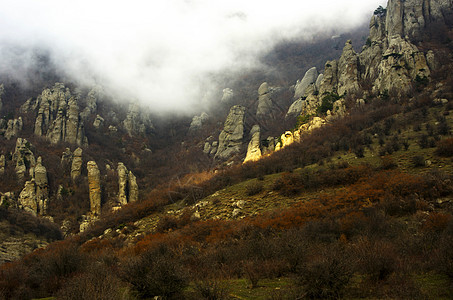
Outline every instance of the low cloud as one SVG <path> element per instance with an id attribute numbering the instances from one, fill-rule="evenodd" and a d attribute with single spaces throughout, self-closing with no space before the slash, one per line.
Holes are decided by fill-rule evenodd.
<path id="1" fill-rule="evenodd" d="M 90 1 L 86 0 L 73 1 L 59 0 L 16 0 L 2 6 L 0 13 L 0 73 L 21 78 L 28 70 L 36 65 L 36 55 L 30 49 L 37 49 L 50 53 L 51 63 L 60 72 L 80 83 L 88 85 L 99 84 L 120 100 L 137 100 L 158 111 L 180 111 L 195 110 L 205 104 L 207 91 L 215 87 L 208 76 L 226 70 L 234 71 L 259 66 L 259 57 L 283 39 L 309 39 L 324 31 L 342 33 L 362 24 L 369 18 L 376 7 L 384 4 L 382 0 L 346 1 L 319 0 L 310 2 L 287 0 L 274 1 L 204 0 L 107 1 L 103 0 Z"/>

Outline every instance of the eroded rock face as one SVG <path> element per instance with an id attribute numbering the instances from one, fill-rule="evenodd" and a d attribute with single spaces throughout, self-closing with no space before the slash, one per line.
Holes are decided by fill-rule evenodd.
<path id="1" fill-rule="evenodd" d="M 41 95 L 34 99 L 29 99 L 21 108 L 22 112 L 27 113 L 36 112 L 36 117 L 34 130 L 34 134 L 38 136 L 45 136 L 51 143 L 55 144 L 63 141 L 79 145 L 87 144 L 83 123 L 79 115 L 79 108 L 78 104 L 79 94 L 71 94 L 70 90 L 61 83 L 56 83 L 52 88 L 44 90 Z"/>
<path id="2" fill-rule="evenodd" d="M 338 64 L 338 88 L 337 90 L 339 95 L 347 94 L 351 94 L 359 90 L 359 82 L 358 84 L 359 76 L 359 59 L 357 54 L 354 50 L 352 44 L 349 39 L 346 43 L 339 61 Z"/>
<path id="3" fill-rule="evenodd" d="M 83 151 L 81 148 L 77 148 L 74 152 L 73 154 L 73 158 L 71 168 L 71 178 L 74 182 L 81 174 L 82 164 L 83 163 L 82 156 Z"/>
<path id="4" fill-rule="evenodd" d="M 325 65 L 324 71 L 319 90 L 319 94 L 322 95 L 326 93 L 335 92 L 336 94 L 337 90 L 338 80 L 337 72 L 338 74 L 338 65 L 337 61 L 333 60 L 334 61 L 327 61 Z"/>
<path id="5" fill-rule="evenodd" d="M 189 132 L 193 133 L 201 129 L 203 125 L 204 124 L 208 121 L 209 117 L 207 113 L 204 112 L 199 115 L 201 116 L 195 116 L 193 117 L 190 125 Z"/>
<path id="6" fill-rule="evenodd" d="M 85 106 L 84 110 L 80 113 L 81 118 L 84 120 L 88 119 L 89 116 L 96 113 L 97 109 L 97 102 L 99 98 L 103 95 L 103 91 L 102 87 L 98 86 L 97 86 L 93 88 L 92 88 L 88 94 L 85 100 Z"/>
<path id="7" fill-rule="evenodd" d="M 425 0 L 421 1 L 413 0 L 389 0 L 388 3 L 387 8 L 386 29 L 390 38 L 396 35 L 403 37 L 407 36 L 412 40 L 420 40 L 423 31 L 430 22 L 438 22 L 445 23 L 447 15 L 446 12 L 453 8 L 453 2 L 448 0 Z"/>
<path id="8" fill-rule="evenodd" d="M 214 158 L 223 160 L 227 159 L 233 155 L 239 153 L 241 150 L 244 134 L 244 121 L 245 107 L 237 105 L 232 107 L 231 108 L 229 114 L 225 122 L 224 127 L 222 131 L 219 136 L 218 148 Z"/>
<path id="9" fill-rule="evenodd" d="M 154 127 L 149 117 L 137 103 L 131 103 L 129 107 L 128 113 L 125 120 L 123 122 L 123 127 L 131 137 L 134 136 L 144 134 L 149 129 L 153 129 Z"/>
<path id="10" fill-rule="evenodd" d="M 24 179 L 27 171 L 27 169 L 34 167 L 36 163 L 35 157 L 32 151 L 32 146 L 26 139 L 18 138 L 17 137 L 15 151 L 13 155 L 13 160 L 16 164 L 16 173 L 19 180 Z"/>
<path id="11" fill-rule="evenodd" d="M 226 88 L 221 92 L 223 92 L 221 100 L 222 103 L 226 103 L 230 102 L 233 98 L 234 97 L 234 93 L 232 89 L 230 88 Z"/>
<path id="12" fill-rule="evenodd" d="M 98 129 L 102 128 L 105 120 L 99 115 L 97 115 L 93 123 L 93 126 L 97 129 Z"/>
<path id="13" fill-rule="evenodd" d="M 49 193 L 48 190 L 48 181 L 46 168 L 42 164 L 41 158 L 39 158 L 35 167 L 31 169 L 32 179 L 26 182 L 24 188 L 19 195 L 18 201 L 19 207 L 36 215 L 45 215 L 47 210 Z"/>
<path id="14" fill-rule="evenodd" d="M 9 140 L 13 137 L 16 137 L 18 134 L 23 128 L 23 124 L 22 117 L 20 117 L 16 119 L 12 119 L 8 120 L 7 127 L 7 128 L 4 135 L 7 140 Z"/>
<path id="15" fill-rule="evenodd" d="M 62 153 L 61 162 L 62 167 L 65 168 L 71 164 L 72 164 L 73 158 L 73 154 L 70 149 L 71 148 L 66 148 L 64 152 Z"/>
<path id="16" fill-rule="evenodd" d="M 254 161 L 259 160 L 262 154 L 260 146 L 260 126 L 258 125 L 254 125 L 251 130 L 250 133 L 251 139 L 248 145 L 248 147 L 246 157 L 244 160 L 244 163 L 251 161 Z"/>
<path id="17" fill-rule="evenodd" d="M 129 172 L 123 163 L 119 162 L 117 167 L 118 177 L 119 190 L 118 197 L 118 202 L 120 206 L 124 205 L 130 202 L 134 202 L 138 200 L 138 186 L 135 175 L 130 171 Z"/>
<path id="18" fill-rule="evenodd" d="M 297 81 L 295 86 L 295 90 L 294 99 L 298 99 L 302 97 L 306 96 L 306 91 L 309 86 L 315 84 L 318 78 L 318 72 L 316 68 L 317 67 L 312 67 L 307 71 L 302 79 Z"/>
<path id="19" fill-rule="evenodd" d="M 91 215 L 98 216 L 101 214 L 101 191 L 100 176 L 100 172 L 97 165 L 95 161 L 90 161 L 87 163 L 88 179 L 89 188 L 90 208 Z"/>
<path id="20" fill-rule="evenodd" d="M 260 85 L 260 86 L 258 90 L 258 106 L 256 116 L 260 118 L 266 117 L 270 115 L 271 115 L 273 108 L 273 103 L 271 97 L 271 95 L 268 84 L 269 83 L 265 82 Z"/>
<path id="21" fill-rule="evenodd" d="M 294 117 L 299 116 L 303 108 L 305 100 L 299 99 L 295 101 L 294 101 L 291 106 L 290 106 L 286 115 L 286 118 L 290 117 Z"/>

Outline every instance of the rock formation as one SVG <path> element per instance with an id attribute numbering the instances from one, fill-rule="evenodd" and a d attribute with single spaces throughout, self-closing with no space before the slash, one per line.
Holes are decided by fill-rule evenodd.
<path id="1" fill-rule="evenodd" d="M 95 216 L 99 216 L 101 213 L 101 193 L 100 176 L 100 172 L 97 165 L 95 161 L 90 161 L 87 163 L 88 179 L 89 189 L 90 209 L 91 215 Z"/>
<path id="2" fill-rule="evenodd" d="M 118 202 L 120 206 L 124 205 L 130 202 L 134 202 L 138 200 L 138 187 L 135 176 L 132 172 L 127 170 L 123 163 L 119 162 L 117 167 L 118 177 L 119 190 L 118 195 Z"/>
<path id="3" fill-rule="evenodd" d="M 81 148 L 77 148 L 74 152 L 73 154 L 73 158 L 71 168 L 71 178 L 74 182 L 81 174 L 81 171 L 83 162 L 82 157 L 83 150 Z"/>
<path id="4" fill-rule="evenodd" d="M 148 115 L 142 111 L 142 108 L 136 103 L 131 103 L 129 107 L 128 113 L 125 120 L 123 122 L 123 126 L 127 133 L 132 137 L 132 136 L 144 134 L 149 129 L 153 129 L 154 127 Z"/>
<path id="5" fill-rule="evenodd" d="M 340 95 L 351 94 L 359 90 L 359 58 L 357 54 L 354 50 L 352 44 L 349 39 L 346 43 L 341 56 L 338 63 L 338 84 L 337 93 Z"/>
<path id="6" fill-rule="evenodd" d="M 44 90 L 41 95 L 36 98 L 27 100 L 21 108 L 21 112 L 26 113 L 36 112 L 36 117 L 34 131 L 34 135 L 46 137 L 51 143 L 55 144 L 63 141 L 79 145 L 88 144 L 85 136 L 83 123 L 79 115 L 79 108 L 78 103 L 79 95 L 75 95 L 71 94 L 70 90 L 61 83 L 56 83 L 52 88 Z"/>
<path id="7" fill-rule="evenodd" d="M 98 129 L 102 128 L 105 120 L 99 115 L 97 115 L 93 123 L 93 126 L 97 129 Z"/>
<path id="8" fill-rule="evenodd" d="M 305 93 L 308 87 L 315 84 L 318 78 L 318 72 L 315 66 L 314 68 L 311 68 L 307 71 L 302 79 L 297 81 L 295 86 L 295 90 L 294 99 L 298 99 L 306 96 Z"/>
<path id="9" fill-rule="evenodd" d="M 224 127 L 222 131 L 219 136 L 218 148 L 214 158 L 223 160 L 227 159 L 233 155 L 239 153 L 241 150 L 243 140 L 244 130 L 244 121 L 245 107 L 238 105 L 231 107 L 229 114 L 225 122 Z"/>
<path id="10" fill-rule="evenodd" d="M 103 94 L 103 89 L 99 86 L 95 86 L 97 87 L 92 88 L 88 94 L 85 100 L 85 106 L 84 110 L 80 113 L 80 115 L 83 120 L 87 120 L 89 116 L 96 113 L 97 109 L 97 102 L 99 97 Z"/>
<path id="11" fill-rule="evenodd" d="M 201 116 L 195 116 L 193 117 L 190 125 L 189 132 L 193 133 L 197 131 L 202 128 L 203 124 L 207 122 L 209 118 L 208 114 L 204 112 L 199 115 Z"/>
<path id="12" fill-rule="evenodd" d="M 64 169 L 71 164 L 72 164 L 73 158 L 73 154 L 70 149 L 71 148 L 66 148 L 64 152 L 62 154 L 61 161 L 60 161 L 62 166 Z"/>
<path id="13" fill-rule="evenodd" d="M 271 115 L 273 108 L 273 103 L 271 97 L 271 93 L 267 82 L 263 82 L 260 86 L 258 90 L 258 104 L 256 116 L 259 118 L 263 118 L 268 117 Z"/>
<path id="14" fill-rule="evenodd" d="M 23 128 L 23 124 L 22 117 L 20 117 L 16 119 L 12 119 L 8 120 L 7 127 L 6 131 L 5 131 L 4 135 L 7 140 L 9 140 L 13 137 L 16 137 L 18 134 Z"/>
<path id="15" fill-rule="evenodd" d="M 0 175 L 3 175 L 5 171 L 6 164 L 6 160 L 4 155 L 2 155 L 4 154 L 0 155 Z"/>
<path id="16" fill-rule="evenodd" d="M 27 171 L 27 169 L 34 167 L 36 163 L 35 157 L 32 151 L 32 146 L 26 139 L 18 138 L 17 137 L 15 151 L 13 155 L 13 160 L 16 164 L 15 168 L 18 179 L 20 180 L 24 179 Z"/>
<path id="17" fill-rule="evenodd" d="M 248 145 L 248 147 L 246 157 L 244 160 L 244 163 L 251 161 L 255 161 L 259 159 L 261 157 L 262 153 L 260 147 L 260 126 L 258 125 L 254 125 L 251 130 L 250 133 L 251 139 Z"/>
<path id="18" fill-rule="evenodd" d="M 230 88 L 226 88 L 221 92 L 223 92 L 221 100 L 222 103 L 226 103 L 230 102 L 233 98 L 234 97 L 234 93 L 232 89 Z"/>
<path id="19" fill-rule="evenodd" d="M 26 181 L 24 188 L 19 195 L 18 201 L 19 207 L 36 215 L 45 215 L 47 210 L 49 193 L 48 190 L 48 181 L 46 168 L 42 164 L 41 157 L 39 157 L 36 166 L 30 170 L 32 177 L 30 181 Z"/>

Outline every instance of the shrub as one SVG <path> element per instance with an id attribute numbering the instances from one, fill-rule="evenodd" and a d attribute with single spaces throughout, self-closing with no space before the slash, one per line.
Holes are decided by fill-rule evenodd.
<path id="1" fill-rule="evenodd" d="M 252 196 L 257 194 L 263 191 L 264 186 L 263 185 L 261 182 L 252 182 L 246 186 L 246 193 L 248 196 Z"/>
<path id="2" fill-rule="evenodd" d="M 195 290 L 199 299 L 213 300 L 217 300 L 228 299 L 228 290 L 224 284 L 223 284 L 218 280 L 213 279 L 211 280 L 208 279 L 206 280 L 195 281 Z"/>
<path id="3" fill-rule="evenodd" d="M 437 147 L 435 151 L 436 155 L 442 156 L 445 157 L 452 157 L 453 155 L 453 138 L 448 138 L 446 139 L 441 140 L 437 143 Z"/>
<path id="4" fill-rule="evenodd" d="M 413 157 L 412 158 L 411 160 L 413 164 L 415 167 L 421 167 L 425 166 L 425 159 L 423 155 L 417 155 Z"/>
<path id="5" fill-rule="evenodd" d="M 332 93 L 328 93 L 327 95 L 322 98 L 322 102 L 320 106 L 317 109 L 318 114 L 326 114 L 328 110 L 332 110 L 333 108 L 333 103 L 341 98 L 338 94 Z"/>
<path id="6" fill-rule="evenodd" d="M 304 288 L 307 297 L 312 299 L 329 298 L 341 298 L 345 288 L 352 276 L 348 256 L 342 247 L 337 245 L 333 245 L 322 249 L 324 250 L 322 251 L 307 261 L 305 265 L 298 271 L 298 281 Z"/>

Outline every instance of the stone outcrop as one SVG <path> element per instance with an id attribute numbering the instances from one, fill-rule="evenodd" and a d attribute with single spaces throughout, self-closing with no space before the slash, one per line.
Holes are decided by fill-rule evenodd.
<path id="1" fill-rule="evenodd" d="M 95 161 L 89 161 L 87 164 L 88 180 L 89 188 L 90 210 L 91 215 L 95 216 L 99 216 L 101 213 L 101 191 L 100 176 L 100 172 L 97 165 Z"/>
<path id="2" fill-rule="evenodd" d="M 256 116 L 260 118 L 268 117 L 272 113 L 273 107 L 273 103 L 271 97 L 271 95 L 268 84 L 269 83 L 265 82 L 260 85 L 260 86 L 258 90 L 258 104 Z"/>
<path id="3" fill-rule="evenodd" d="M 239 153 L 241 150 L 244 134 L 244 123 L 245 107 L 238 105 L 231 107 L 229 114 L 224 124 L 224 128 L 219 136 L 218 147 L 217 151 L 215 155 L 215 159 L 225 160 L 229 158 L 235 154 Z"/>
<path id="4" fill-rule="evenodd" d="M 105 120 L 99 115 L 97 115 L 93 123 L 93 126 L 97 129 L 98 129 L 102 128 Z"/>
<path id="5" fill-rule="evenodd" d="M 338 84 L 337 93 L 340 95 L 351 94 L 359 90 L 359 58 L 357 54 L 354 50 L 352 44 L 350 40 L 348 40 L 345 45 L 341 56 L 338 63 Z"/>
<path id="6" fill-rule="evenodd" d="M 38 136 L 44 136 L 52 143 L 67 142 L 79 145 L 87 144 L 87 140 L 85 136 L 84 127 L 83 123 L 79 115 L 78 94 L 72 94 L 69 89 L 65 87 L 62 83 L 56 83 L 52 88 L 46 89 L 36 99 L 30 98 L 21 108 L 21 112 L 26 113 L 36 112 L 36 117 L 34 129 L 34 134 Z"/>
<path id="7" fill-rule="evenodd" d="M 387 7 L 386 29 L 390 38 L 396 35 L 403 37 L 408 36 L 409 39 L 417 41 L 422 37 L 423 30 L 432 22 L 438 22 L 445 23 L 447 15 L 447 12 L 453 8 L 453 2 L 448 0 L 425 0 L 421 2 L 414 0 L 389 0 Z"/>
<path id="8" fill-rule="evenodd" d="M 123 126 L 126 131 L 131 137 L 133 136 L 145 134 L 147 130 L 154 129 L 154 127 L 147 113 L 143 112 L 143 108 L 136 103 L 133 103 L 129 105 L 128 113 L 125 120 L 123 122 Z"/>
<path id="9" fill-rule="evenodd" d="M 251 139 L 248 145 L 248 147 L 246 157 L 244 160 L 244 163 L 251 161 L 254 161 L 259 160 L 262 154 L 260 146 L 260 126 L 258 125 L 254 125 L 251 130 L 250 133 Z"/>
<path id="10" fill-rule="evenodd" d="M 84 110 L 80 113 L 80 115 L 83 120 L 87 120 L 89 116 L 96 113 L 97 109 L 97 103 L 99 96 L 100 98 L 103 93 L 103 89 L 99 86 L 95 86 L 97 87 L 92 88 L 85 99 L 85 106 Z"/>
<path id="11" fill-rule="evenodd" d="M 294 99 L 298 99 L 306 96 L 306 91 L 308 87 L 315 84 L 317 80 L 319 75 L 317 70 L 316 67 L 312 67 L 307 71 L 302 79 L 297 81 L 295 86 L 295 90 Z"/>
<path id="12" fill-rule="evenodd" d="M 286 113 L 286 118 L 291 117 L 297 117 L 302 111 L 304 104 L 305 100 L 301 99 L 297 99 L 299 100 L 294 101 L 289 108 L 287 114 Z"/>
<path id="13" fill-rule="evenodd" d="M 13 155 L 13 160 L 16 164 L 15 168 L 18 179 L 20 180 L 24 179 L 28 169 L 33 168 L 36 164 L 35 156 L 32 151 L 32 146 L 26 139 L 18 138 L 17 137 L 15 151 Z"/>
<path id="14" fill-rule="evenodd" d="M 64 152 L 62 154 L 61 161 L 60 161 L 63 168 L 65 168 L 71 164 L 72 164 L 73 158 L 73 154 L 70 149 L 71 148 L 66 148 Z"/>
<path id="15" fill-rule="evenodd" d="M 119 206 L 125 205 L 130 202 L 134 202 L 138 200 L 138 187 L 135 176 L 132 172 L 127 170 L 127 169 L 123 163 L 119 162 L 117 167 L 118 177 L 119 190 L 118 195 L 118 202 Z"/>
<path id="16" fill-rule="evenodd" d="M 204 124 L 208 121 L 209 117 L 207 113 L 204 112 L 199 115 L 201 116 L 195 116 L 193 117 L 189 128 L 189 132 L 193 133 L 201 129 L 203 125 Z"/>
<path id="17" fill-rule="evenodd" d="M 18 117 L 17 119 L 12 119 L 8 120 L 7 127 L 5 132 L 4 135 L 7 140 L 9 140 L 13 137 L 16 137 L 18 134 L 23 128 L 23 124 L 22 117 Z"/>
<path id="18" fill-rule="evenodd" d="M 230 88 L 225 88 L 224 90 L 223 88 L 221 102 L 223 103 L 227 103 L 231 101 L 233 99 L 234 95 L 234 93 L 232 89 Z"/>
<path id="19" fill-rule="evenodd" d="M 83 162 L 82 157 L 83 150 L 80 148 L 78 148 L 74 151 L 73 156 L 71 168 L 71 178 L 74 182 L 81 174 L 81 171 Z"/>
<path id="20" fill-rule="evenodd" d="M 47 210 L 49 193 L 48 190 L 48 181 L 46 168 L 42 164 L 41 158 L 39 156 L 36 166 L 30 170 L 32 177 L 31 181 L 26 181 L 24 188 L 19 195 L 18 201 L 19 207 L 36 215 L 45 215 Z"/>
<path id="21" fill-rule="evenodd" d="M 212 141 L 213 137 L 211 136 L 206 139 L 203 150 L 204 153 L 210 155 L 208 156 L 213 156 L 217 153 L 218 145 L 218 141 Z"/>
<path id="22" fill-rule="evenodd" d="M 338 65 L 337 61 L 333 60 L 335 61 L 327 61 L 325 65 L 324 71 L 319 90 L 319 94 L 322 95 L 326 93 L 335 92 L 336 94 L 337 90 L 338 80 L 337 72 L 338 74 Z"/>

